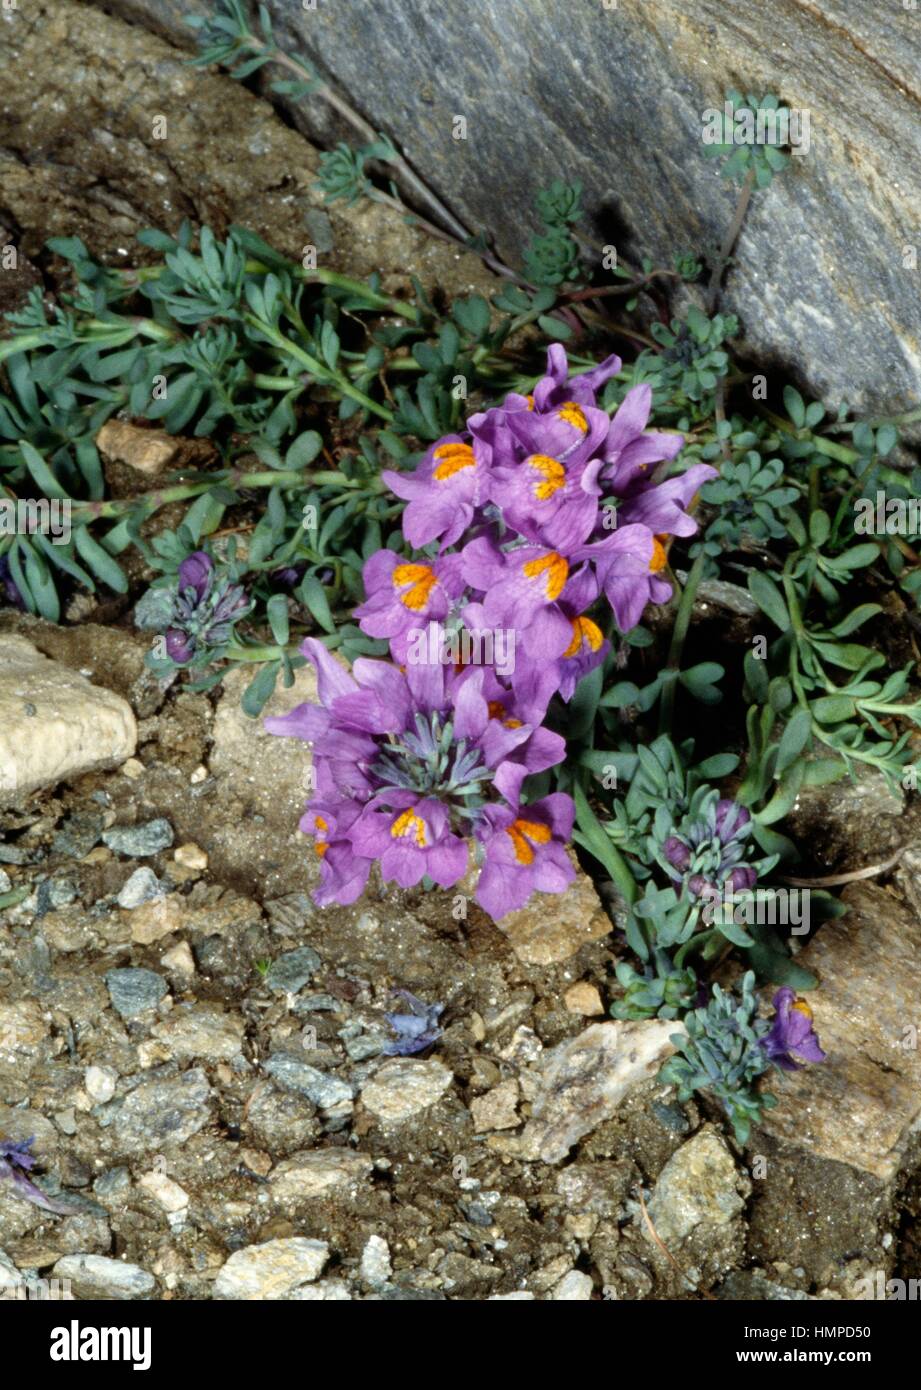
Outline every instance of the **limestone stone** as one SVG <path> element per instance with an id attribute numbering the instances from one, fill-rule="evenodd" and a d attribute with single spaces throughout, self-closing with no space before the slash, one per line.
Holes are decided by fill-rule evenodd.
<path id="1" fill-rule="evenodd" d="M 130 707 L 119 695 L 89 682 L 82 674 L 42 655 L 32 643 L 14 634 L 0 634 L 0 801 L 12 801 L 88 771 L 116 767 L 135 752 L 136 722 Z"/>
<path id="2" fill-rule="evenodd" d="M 737 1170 L 733 1157 L 724 1141 L 714 1130 L 705 1129 L 682 1145 L 666 1163 L 659 1176 L 649 1204 L 649 1215 L 658 1236 L 667 1246 L 680 1244 L 698 1227 L 716 1227 L 726 1225 L 742 1212 L 750 1186 Z"/>
<path id="3" fill-rule="evenodd" d="M 237 1015 L 227 1013 L 217 1007 L 206 1005 L 178 1006 L 162 1023 L 154 1026 L 151 1031 L 169 1050 L 172 1056 L 180 1060 L 202 1059 L 212 1061 L 231 1060 L 240 1053 L 245 1030 L 243 1019 Z"/>
<path id="4" fill-rule="evenodd" d="M 213 1298 L 248 1301 L 282 1299 L 288 1297 L 301 1285 L 316 1280 L 328 1260 L 329 1248 L 325 1242 L 301 1237 L 292 1237 L 273 1240 L 234 1252 L 220 1270 L 213 1288 Z"/>
<path id="5" fill-rule="evenodd" d="M 156 1281 L 148 1272 L 133 1264 L 109 1257 L 95 1254 L 76 1254 L 65 1256 L 56 1262 L 52 1271 L 55 1278 L 70 1281 L 73 1293 L 78 1299 L 123 1301 L 148 1298 L 156 1289 Z"/>
<path id="6" fill-rule="evenodd" d="M 592 1025 L 573 1038 L 546 1052 L 542 1058 L 539 1085 L 532 1107 L 532 1114 L 519 1141 L 507 1139 L 502 1142 L 526 1159 L 553 1163 L 561 1161 L 579 1139 L 613 1116 L 632 1087 L 653 1076 L 661 1064 L 674 1050 L 669 1037 L 680 1030 L 680 1025 L 669 1021 L 650 1020 L 638 1022 L 611 1021 Z"/>
<path id="7" fill-rule="evenodd" d="M 374 1164 L 364 1155 L 346 1149 L 328 1148 L 306 1151 L 295 1154 L 279 1163 L 270 1178 L 270 1191 L 276 1201 L 282 1203 L 298 1202 L 302 1199 L 322 1196 L 331 1189 L 347 1186 L 354 1186 L 366 1179 Z"/>
<path id="8" fill-rule="evenodd" d="M 517 1127 L 521 1121 L 517 1113 L 520 1091 L 518 1081 L 513 1077 L 494 1087 L 483 1095 L 473 1098 L 470 1106 L 475 1132 L 480 1133 L 508 1129 Z"/>
<path id="9" fill-rule="evenodd" d="M 103 457 L 128 464 L 132 469 L 149 477 L 154 477 L 169 466 L 178 455 L 180 442 L 161 430 L 141 428 L 121 420 L 113 419 L 105 423 L 96 438 L 96 445 Z"/>

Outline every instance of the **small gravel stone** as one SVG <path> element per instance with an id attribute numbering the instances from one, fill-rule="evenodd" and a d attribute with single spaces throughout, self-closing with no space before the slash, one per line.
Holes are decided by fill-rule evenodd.
<path id="1" fill-rule="evenodd" d="M 266 975 L 266 984 L 277 993 L 296 994 L 311 978 L 321 965 L 321 957 L 311 948 L 306 946 L 284 954 L 277 958 L 272 964 Z"/>
<path id="2" fill-rule="evenodd" d="M 125 1167 L 119 1166 L 108 1170 L 98 1177 L 93 1185 L 93 1191 L 100 1200 L 120 1197 L 130 1189 L 131 1181 L 129 1170 Z"/>
<path id="3" fill-rule="evenodd" d="M 105 1256 L 90 1254 L 76 1254 L 63 1257 L 53 1267 L 53 1277 L 70 1280 L 73 1292 L 78 1299 L 127 1300 L 147 1298 L 156 1291 L 156 1282 L 152 1275 L 138 1266 Z"/>
<path id="4" fill-rule="evenodd" d="M 123 1019 L 130 1020 L 157 1006 L 167 993 L 167 984 L 160 975 L 147 969 L 126 967 L 109 971 L 104 978 L 115 1010 Z"/>
<path id="5" fill-rule="evenodd" d="M 370 1035 L 364 1035 L 344 1041 L 345 1051 L 352 1061 L 359 1062 L 380 1054 L 385 1042 L 383 1038 Z"/>
<path id="6" fill-rule="evenodd" d="M 84 1086 L 91 1099 L 98 1103 L 103 1104 L 109 1101 L 114 1096 L 117 1080 L 117 1075 L 112 1069 L 95 1066 L 91 1066 L 86 1069 L 84 1080 Z"/>
<path id="7" fill-rule="evenodd" d="M 410 1118 L 438 1102 L 453 1082 L 453 1073 L 441 1062 L 434 1058 L 424 1061 L 401 1057 L 385 1064 L 362 1088 L 361 1099 L 365 1107 L 385 1123 L 397 1123 Z"/>
<path id="8" fill-rule="evenodd" d="M 334 1012 L 341 1010 L 343 1006 L 342 1001 L 327 993 L 314 993 L 298 999 L 295 1005 L 294 1012 L 298 1014 L 323 1011 Z"/>
<path id="9" fill-rule="evenodd" d="M 597 986 L 585 981 L 581 981 L 568 988 L 564 995 L 564 1002 L 567 1010 L 574 1014 L 589 1017 L 604 1015 L 605 1011 Z"/>
<path id="10" fill-rule="evenodd" d="M 208 868 L 209 859 L 207 853 L 194 843 L 188 843 L 176 848 L 173 857 L 175 862 L 188 869 L 199 871 L 203 871 Z"/>
<path id="11" fill-rule="evenodd" d="M 180 1060 L 199 1058 L 214 1061 L 230 1061 L 240 1053 L 245 1031 L 243 1019 L 237 1015 L 227 1013 L 216 1007 L 204 1005 L 181 1006 L 172 1012 L 167 1019 L 153 1027 L 152 1033 L 167 1046 L 171 1055 Z"/>
<path id="12" fill-rule="evenodd" d="M 521 1122 L 517 1112 L 519 1100 L 519 1085 L 517 1079 L 511 1078 L 501 1083 L 483 1095 L 473 1099 L 470 1106 L 475 1133 L 479 1133 L 514 1128 Z"/>
<path id="13" fill-rule="evenodd" d="M 308 1151 L 293 1155 L 279 1164 L 271 1175 L 270 1185 L 273 1198 L 280 1203 L 296 1203 L 303 1199 L 320 1196 L 337 1187 L 356 1184 L 367 1177 L 373 1169 L 373 1162 L 363 1154 L 340 1148 L 328 1148 Z"/>
<path id="14" fill-rule="evenodd" d="M 241 1300 L 275 1300 L 289 1298 L 300 1285 L 316 1280 L 328 1260 L 329 1250 L 326 1242 L 300 1237 L 273 1240 L 234 1252 L 222 1267 L 213 1286 L 213 1298 L 218 1299 Z"/>
<path id="15" fill-rule="evenodd" d="M 738 1171 L 733 1156 L 723 1139 L 713 1130 L 705 1129 L 686 1142 L 674 1153 L 660 1173 L 649 1204 L 649 1214 L 659 1238 L 667 1245 L 677 1245 L 700 1226 L 713 1228 L 728 1225 L 744 1208 L 743 1194 L 751 1187 Z"/>
<path id="16" fill-rule="evenodd" d="M 9 876 L 4 870 L 0 869 L 0 894 L 4 894 L 12 890 L 12 882 Z"/>
<path id="17" fill-rule="evenodd" d="M 168 1213 L 178 1213 L 189 1206 L 189 1195 L 181 1186 L 164 1174 L 157 1172 L 149 1172 L 138 1178 L 138 1186 L 152 1195 Z"/>
<path id="18" fill-rule="evenodd" d="M 209 1123 L 212 1117 L 209 1103 L 212 1092 L 204 1072 L 199 1067 L 187 1071 L 173 1079 L 142 1082 L 118 1105 L 111 1123 L 122 1152 L 149 1155 L 165 1144 L 182 1144 Z"/>
<path id="19" fill-rule="evenodd" d="M 368 1239 L 362 1254 L 360 1268 L 361 1279 L 366 1286 L 372 1289 L 377 1288 L 388 1281 L 392 1272 L 392 1266 L 388 1244 L 381 1236 L 374 1234 Z"/>
<path id="20" fill-rule="evenodd" d="M 122 909 L 132 910 L 149 901 L 163 896 L 164 890 L 156 876 L 148 866 L 141 866 L 133 872 L 123 885 L 117 897 L 118 904 Z"/>
<path id="21" fill-rule="evenodd" d="M 552 1295 L 553 1301 L 586 1301 L 591 1299 L 593 1284 L 590 1276 L 577 1270 L 571 1270 L 565 1275 L 554 1288 Z"/>
<path id="22" fill-rule="evenodd" d="M 352 1100 L 353 1090 L 349 1083 L 322 1071 L 286 1053 L 275 1053 L 265 1063 L 265 1070 L 281 1087 L 304 1096 L 321 1109 L 326 1110 Z"/>
<path id="23" fill-rule="evenodd" d="M 173 845 L 174 836 L 172 828 L 166 818 L 158 818 L 142 825 L 132 826 L 116 826 L 102 833 L 102 840 L 113 851 L 131 858 L 149 857 Z"/>
<path id="24" fill-rule="evenodd" d="M 0 1003 L 0 1052 L 31 1053 L 50 1031 L 38 1004 L 31 1000 L 23 1000 L 7 1004 Z"/>
<path id="25" fill-rule="evenodd" d="M 196 970 L 194 958 L 188 942 L 182 941 L 165 953 L 160 959 L 160 963 L 169 971 L 181 975 L 191 976 L 195 974 Z"/>

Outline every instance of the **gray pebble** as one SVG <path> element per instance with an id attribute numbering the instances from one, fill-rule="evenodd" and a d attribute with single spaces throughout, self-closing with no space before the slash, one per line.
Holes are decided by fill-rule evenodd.
<path id="1" fill-rule="evenodd" d="M 108 971 L 104 977 L 115 1010 L 125 1019 L 132 1019 L 157 1006 L 167 992 L 167 982 L 159 975 L 149 970 L 137 968 L 121 968 Z"/>
<path id="2" fill-rule="evenodd" d="M 266 976 L 266 982 L 271 989 L 277 992 L 295 994 L 308 982 L 321 965 L 321 958 L 312 948 L 305 946 L 279 956 L 272 964 Z"/>
<path id="3" fill-rule="evenodd" d="M 142 825 L 132 826 L 116 826 L 103 833 L 102 840 L 112 851 L 134 858 L 150 856 L 172 846 L 174 839 L 172 828 L 166 818 L 158 818 Z"/>
<path id="4" fill-rule="evenodd" d="M 117 897 L 118 906 L 125 909 L 133 909 L 164 894 L 163 890 L 156 876 L 148 866 L 141 866 L 133 872 L 123 885 Z"/>

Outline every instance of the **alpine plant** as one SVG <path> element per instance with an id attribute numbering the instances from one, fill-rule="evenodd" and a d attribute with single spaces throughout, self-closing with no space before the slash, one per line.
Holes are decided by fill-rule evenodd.
<path id="1" fill-rule="evenodd" d="M 574 820 L 574 802 L 563 792 L 529 800 L 527 778 L 563 762 L 566 740 L 542 725 L 552 698 L 569 702 L 580 680 L 607 658 L 614 623 L 621 634 L 636 626 L 647 604 L 666 602 L 673 590 L 665 574 L 669 540 L 697 530 L 687 505 L 715 470 L 701 463 L 666 481 L 656 481 L 656 465 L 667 467 L 683 446 L 681 435 L 647 430 L 652 394 L 647 384 L 630 389 L 613 418 L 596 404 L 596 393 L 622 366 L 616 355 L 585 374 L 570 378 L 564 348 L 556 343 L 548 351 L 547 370 L 530 395 L 509 394 L 502 405 L 468 417 L 465 431 L 435 442 L 412 473 L 385 471 L 382 479 L 406 504 L 401 525 L 413 559 L 385 548 L 367 560 L 363 573 L 367 599 L 355 612 L 363 632 L 388 642 L 392 661 L 359 658 L 350 673 L 314 638 L 301 648 L 317 672 L 319 704 L 303 704 L 286 716 L 265 720 L 270 732 L 312 742 L 316 790 L 300 823 L 321 861 L 317 902 L 348 904 L 360 895 L 376 862 L 385 881 L 407 888 L 425 881 L 448 889 L 476 871 L 476 901 L 495 919 L 523 906 L 533 891 L 562 893 L 575 876 L 567 848 Z"/>

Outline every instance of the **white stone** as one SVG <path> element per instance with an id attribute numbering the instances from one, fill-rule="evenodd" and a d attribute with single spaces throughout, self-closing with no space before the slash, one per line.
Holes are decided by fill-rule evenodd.
<path id="1" fill-rule="evenodd" d="M 355 1184 L 368 1176 L 373 1168 L 373 1162 L 364 1155 L 345 1149 L 328 1148 L 301 1152 L 279 1163 L 270 1178 L 272 1197 L 279 1202 L 294 1202 L 323 1195 L 333 1188 Z"/>
<path id="2" fill-rule="evenodd" d="M 572 1269 L 555 1285 L 552 1295 L 552 1301 L 587 1301 L 591 1299 L 593 1288 L 591 1277 L 585 1273 Z"/>
<path id="3" fill-rule="evenodd" d="M 181 1186 L 164 1174 L 152 1171 L 141 1176 L 138 1180 L 138 1186 L 149 1193 L 169 1213 L 178 1213 L 189 1206 L 189 1196 Z"/>
<path id="4" fill-rule="evenodd" d="M 89 1253 L 64 1256 L 53 1267 L 53 1277 L 71 1282 L 73 1294 L 79 1299 L 126 1300 L 145 1298 L 154 1293 L 157 1283 L 151 1274 L 136 1265 L 109 1257 Z"/>
<path id="5" fill-rule="evenodd" d="M 363 1250 L 360 1267 L 362 1281 L 370 1288 L 376 1288 L 388 1281 L 392 1271 L 391 1259 L 388 1244 L 381 1236 L 374 1234 L 368 1240 Z"/>
<path id="6" fill-rule="evenodd" d="M 84 1085 L 87 1093 L 93 1101 L 103 1104 L 109 1101 L 114 1094 L 118 1075 L 110 1068 L 91 1066 L 86 1069 L 84 1080 Z"/>
<path id="7" fill-rule="evenodd" d="M 128 703 L 115 693 L 90 683 L 85 677 L 61 663 L 47 659 L 31 643 L 16 635 L 1 635 L 0 640 L 0 799 L 16 799 L 91 770 L 117 767 L 134 753 L 137 735 L 135 719 Z"/>

